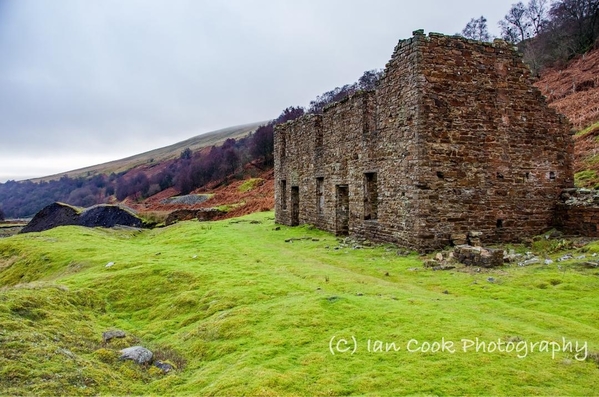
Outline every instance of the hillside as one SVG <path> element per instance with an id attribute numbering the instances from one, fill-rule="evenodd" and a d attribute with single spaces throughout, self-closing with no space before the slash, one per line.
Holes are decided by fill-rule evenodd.
<path id="1" fill-rule="evenodd" d="M 570 62 L 565 69 L 551 69 L 543 73 L 540 80 L 535 84 L 547 98 L 550 105 L 562 114 L 566 115 L 573 125 L 574 130 L 579 132 L 574 136 L 575 144 L 574 168 L 576 185 L 580 187 L 599 187 L 599 50 L 594 50 Z"/>
<path id="2" fill-rule="evenodd" d="M 265 124 L 269 121 L 262 121 L 243 125 L 230 127 L 202 134 L 174 144 L 142 153 L 122 159 L 65 172 L 40 178 L 32 179 L 33 182 L 46 181 L 57 179 L 65 175 L 74 178 L 82 176 L 87 177 L 91 175 L 102 174 L 119 173 L 153 162 L 159 163 L 179 157 L 182 151 L 188 148 L 193 151 L 197 151 L 203 148 L 221 144 L 228 139 L 238 139 L 246 136 L 257 129 L 261 125 Z"/>
<path id="3" fill-rule="evenodd" d="M 241 218 L 211 223 L 183 222 L 167 228 L 142 231 L 91 229 L 67 227 L 0 240 L 0 343 L 0 395 L 379 395 L 433 394 L 442 395 L 584 395 L 599 387 L 597 361 L 599 335 L 597 270 L 585 268 L 583 259 L 522 267 L 512 264 L 496 270 L 457 268 L 445 272 L 422 268 L 422 258 L 385 246 L 375 247 L 337 240 L 334 236 L 308 227 L 274 227 L 272 211 Z M 118 350 L 133 345 L 142 345 L 177 368 L 165 375 L 158 369 L 118 360 Z M 102 344 L 102 331 L 122 329 L 128 337 Z M 568 250 L 574 256 L 599 252 L 598 244 Z M 565 341 L 579 344 L 579 351 L 551 351 Z M 469 346 L 477 340 L 494 348 Z M 562 252 L 546 251 L 554 261 Z M 497 351 L 498 343 L 513 350 Z"/>
<path id="4" fill-rule="evenodd" d="M 544 73 L 539 81 L 535 84 L 547 98 L 552 107 L 568 117 L 576 130 L 581 130 L 599 121 L 599 50 L 594 50 L 569 63 L 565 69 L 550 69 Z"/>
<path id="5" fill-rule="evenodd" d="M 81 207 L 87 207 L 98 204 L 131 201 L 137 204 L 154 195 L 168 190 L 172 196 L 181 193 L 185 194 L 196 188 L 208 185 L 228 184 L 230 180 L 236 180 L 254 176 L 268 168 L 260 165 L 265 159 L 255 152 L 264 145 L 268 145 L 268 138 L 272 143 L 272 134 L 265 136 L 261 133 L 266 127 L 259 127 L 269 123 L 258 122 L 241 126 L 227 128 L 202 135 L 165 147 L 120 160 L 29 181 L 0 183 L 0 207 L 8 218 L 30 218 L 45 206 L 58 201 Z"/>

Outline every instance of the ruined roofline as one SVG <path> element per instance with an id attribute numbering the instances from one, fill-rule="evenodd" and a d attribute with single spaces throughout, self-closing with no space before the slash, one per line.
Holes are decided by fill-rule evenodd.
<path id="1" fill-rule="evenodd" d="M 394 50 L 390 59 L 387 63 L 383 75 L 385 74 L 389 66 L 390 62 L 394 60 L 397 56 L 403 53 L 408 47 L 422 43 L 430 42 L 434 39 L 449 39 L 455 42 L 461 42 L 468 45 L 476 45 L 498 49 L 502 49 L 516 53 L 522 59 L 522 54 L 516 46 L 500 38 L 496 38 L 491 42 L 470 39 L 457 34 L 451 35 L 447 35 L 435 32 L 429 32 L 428 36 L 424 33 L 424 29 L 420 29 L 412 32 L 412 37 L 405 39 L 400 39 Z"/>
<path id="2" fill-rule="evenodd" d="M 350 95 L 338 101 L 333 102 L 327 105 L 323 108 L 323 114 L 327 112 L 327 111 L 353 99 L 355 99 L 368 95 L 376 93 L 376 89 L 374 90 L 361 90 L 357 91 Z"/>
<path id="3" fill-rule="evenodd" d="M 357 99 L 368 95 L 372 95 L 376 93 L 376 90 L 360 90 L 338 101 L 336 101 L 326 105 L 323 109 L 323 113 L 308 113 L 296 119 L 292 120 L 286 122 L 275 126 L 275 131 L 283 126 L 289 126 L 298 123 L 315 119 L 322 118 L 324 114 L 330 111 L 336 107 L 351 100 Z"/>
<path id="4" fill-rule="evenodd" d="M 424 38 L 428 39 L 435 38 L 446 38 L 458 40 L 466 43 L 487 46 L 495 48 L 500 47 L 504 47 L 519 52 L 518 47 L 500 38 L 496 38 L 491 42 L 484 41 L 472 39 L 467 38 L 458 34 L 448 35 L 442 33 L 434 32 L 430 32 L 426 36 L 424 29 L 420 29 L 412 32 L 412 37 L 407 39 L 403 39 L 399 40 L 399 43 L 411 41 L 415 39 L 419 39 Z"/>
<path id="5" fill-rule="evenodd" d="M 496 38 L 491 42 L 469 39 L 459 35 L 450 35 L 434 32 L 430 32 L 426 35 L 424 29 L 420 29 L 412 32 L 412 37 L 405 39 L 400 39 L 384 68 L 383 73 L 379 82 L 385 78 L 393 60 L 405 52 L 407 48 L 422 43 L 428 43 L 435 39 L 449 39 L 453 42 L 460 42 L 466 45 L 475 45 L 513 52 L 522 60 L 522 54 L 517 47 L 509 43 L 502 39 Z M 310 113 L 296 119 L 275 126 L 275 131 L 283 126 L 289 126 L 294 124 L 308 121 L 313 118 L 322 117 L 324 114 L 342 104 L 365 95 L 375 95 L 378 91 L 378 87 L 374 90 L 360 90 L 338 101 L 333 102 L 325 106 L 321 114 Z M 556 112 L 560 117 L 566 117 L 564 116 Z M 534 80 L 531 74 L 529 78 Z M 537 89 L 541 97 L 542 93 Z M 544 95 L 542 99 L 546 102 Z"/>

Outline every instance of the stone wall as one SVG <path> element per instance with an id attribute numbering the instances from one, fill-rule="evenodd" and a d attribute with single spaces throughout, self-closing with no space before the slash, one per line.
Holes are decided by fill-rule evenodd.
<path id="1" fill-rule="evenodd" d="M 591 237 L 599 237 L 599 191 L 587 189 L 565 189 L 561 195 L 561 199 L 557 206 L 555 221 L 555 226 L 559 229 L 567 234 L 574 235 L 579 235 Z"/>
<path id="2" fill-rule="evenodd" d="M 420 204 L 426 209 L 420 213 L 421 228 L 430 232 L 425 238 L 443 243 L 453 233 L 463 233 L 474 230 L 482 232 L 484 242 L 512 242 L 522 236 L 540 234 L 552 224 L 556 203 L 562 189 L 573 186 L 572 161 L 573 146 L 568 122 L 547 105 L 539 90 L 532 86 L 529 70 L 520 57 L 507 43 L 498 40 L 493 43 L 475 43 L 431 33 L 422 46 L 422 72 L 424 79 L 421 113 L 422 163 Z"/>
<path id="3" fill-rule="evenodd" d="M 572 142 L 567 121 L 548 107 L 538 90 L 532 87 L 528 70 L 512 47 L 501 41 L 485 43 L 434 34 L 426 36 L 418 30 L 412 38 L 400 41 L 375 92 L 360 93 L 326 108 L 322 115 L 310 115 L 277 127 L 275 135 L 276 222 L 289 225 L 308 223 L 332 232 L 359 236 L 379 241 L 389 241 L 425 251 L 451 244 L 453 236 L 479 230 L 484 242 L 513 241 L 525 235 L 537 234 L 551 226 L 557 198 L 562 189 L 572 186 Z"/>

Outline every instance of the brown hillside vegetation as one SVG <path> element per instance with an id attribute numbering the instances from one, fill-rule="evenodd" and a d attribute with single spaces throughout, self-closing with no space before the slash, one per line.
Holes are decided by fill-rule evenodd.
<path id="1" fill-rule="evenodd" d="M 274 206 L 274 173 L 272 169 L 259 173 L 256 178 L 250 178 L 242 180 L 221 181 L 195 191 L 191 194 L 209 195 L 211 197 L 203 202 L 195 204 L 177 204 L 169 203 L 165 201 L 179 193 L 172 187 L 155 195 L 140 203 L 127 202 L 127 205 L 143 214 L 154 214 L 164 219 L 169 213 L 178 210 L 192 210 L 212 208 L 218 208 L 226 212 L 213 219 L 224 219 L 237 217 L 255 212 L 271 210 Z"/>
<path id="2" fill-rule="evenodd" d="M 568 117 L 575 128 L 580 130 L 598 121 L 599 117 L 599 50 L 594 50 L 574 60 L 564 69 L 555 69 L 549 70 L 543 74 L 541 79 L 535 84 L 547 98 L 551 106 Z"/>
<path id="3" fill-rule="evenodd" d="M 574 137 L 575 144 L 574 163 L 575 181 L 577 186 L 594 188 L 599 186 L 599 68 L 599 50 L 594 50 L 571 61 L 565 69 L 552 69 L 545 72 L 539 81 L 535 84 L 547 98 L 549 105 L 568 117 L 577 133 Z"/>

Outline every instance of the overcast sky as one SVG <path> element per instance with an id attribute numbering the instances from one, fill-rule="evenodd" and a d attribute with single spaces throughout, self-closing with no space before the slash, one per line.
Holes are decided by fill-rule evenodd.
<path id="1" fill-rule="evenodd" d="M 288 105 L 307 106 L 314 97 L 335 87 L 356 81 L 364 71 L 384 67 L 399 39 L 409 38 L 415 29 L 452 34 L 459 32 L 472 17 L 487 16 L 491 33 L 498 34 L 497 24 L 515 0 L 418 0 L 20 0 L 0 0 L 0 182 L 43 176 L 117 159 L 177 142 L 205 132 L 236 125 L 274 118 Z"/>

